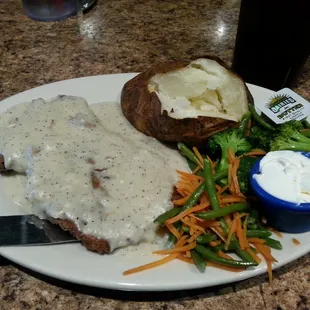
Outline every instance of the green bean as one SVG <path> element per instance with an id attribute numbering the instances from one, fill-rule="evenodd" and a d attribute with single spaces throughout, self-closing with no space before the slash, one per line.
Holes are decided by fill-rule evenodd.
<path id="1" fill-rule="evenodd" d="M 205 220 L 211 220 L 231 214 L 235 212 L 242 211 L 246 210 L 248 208 L 248 204 L 246 203 L 236 203 L 225 207 L 226 208 L 221 208 L 217 210 L 208 211 L 194 214 L 197 216 L 197 217 Z"/>
<path id="2" fill-rule="evenodd" d="M 228 168 L 227 170 L 223 170 L 215 173 L 213 176 L 214 183 L 215 182 L 217 182 L 228 176 Z"/>
<path id="3" fill-rule="evenodd" d="M 176 242 L 177 240 L 177 238 L 171 233 L 170 232 L 167 242 L 166 247 L 168 248 L 172 248 Z M 182 226 L 182 222 L 178 221 L 179 222 L 174 223 L 175 228 L 179 230 L 180 230 L 181 226 Z"/>
<path id="4" fill-rule="evenodd" d="M 240 123 L 239 128 L 243 133 L 245 132 L 248 126 L 249 122 L 251 118 L 251 112 L 248 112 L 244 114 L 242 118 Z"/>
<path id="5" fill-rule="evenodd" d="M 255 263 L 257 266 L 257 264 L 250 254 L 247 251 L 243 250 L 240 249 L 239 244 L 238 246 L 235 250 L 236 254 L 242 259 L 245 261 Z"/>
<path id="6" fill-rule="evenodd" d="M 171 233 L 170 232 L 166 245 L 166 247 L 169 249 L 173 247 L 177 240 L 177 238 Z"/>
<path id="7" fill-rule="evenodd" d="M 236 249 L 237 247 L 237 243 L 233 242 L 230 242 L 230 243 L 227 248 L 226 250 L 226 245 L 223 243 L 220 244 L 214 247 L 210 247 L 211 250 L 216 253 L 219 251 L 224 251 L 224 252 L 228 251 L 232 251 Z"/>
<path id="8" fill-rule="evenodd" d="M 247 221 L 247 225 L 251 224 L 255 224 L 256 223 L 256 219 L 254 217 L 250 216 L 249 216 Z"/>
<path id="9" fill-rule="evenodd" d="M 196 251 L 200 254 L 201 254 L 204 259 L 223 264 L 230 266 L 237 267 L 246 267 L 253 266 L 257 265 L 257 263 L 242 261 L 232 260 L 220 257 L 209 249 L 201 245 L 197 245 L 195 248 Z"/>
<path id="10" fill-rule="evenodd" d="M 172 208 L 172 209 L 165 212 L 157 217 L 153 222 L 156 224 L 163 225 L 168 219 L 172 218 L 178 214 L 182 211 L 181 208 Z"/>
<path id="11" fill-rule="evenodd" d="M 275 131 L 275 127 L 274 127 L 260 116 L 257 112 L 254 106 L 255 105 L 250 104 L 249 107 L 249 109 L 255 121 L 260 124 L 260 125 L 266 129 L 270 130 L 271 131 Z"/>
<path id="12" fill-rule="evenodd" d="M 253 208 L 251 208 L 250 211 L 250 217 L 248 218 L 253 218 L 254 220 L 254 222 L 259 221 L 259 214 L 257 210 Z"/>
<path id="13" fill-rule="evenodd" d="M 212 169 L 211 163 L 208 159 L 204 159 L 204 174 L 205 188 L 209 196 L 211 207 L 214 210 L 219 210 L 220 208 L 220 203 L 216 190 Z"/>
<path id="14" fill-rule="evenodd" d="M 187 233 L 189 233 L 190 230 L 189 227 L 185 226 L 182 226 L 182 230 Z"/>
<path id="15" fill-rule="evenodd" d="M 202 184 L 198 186 L 196 190 L 192 193 L 182 208 L 181 207 L 182 211 L 183 211 L 194 206 L 197 202 L 205 190 L 205 186 L 203 182 Z"/>
<path id="16" fill-rule="evenodd" d="M 262 239 L 266 240 L 265 241 L 265 245 L 269 246 L 270 247 L 275 249 L 280 250 L 282 249 L 282 245 L 281 242 L 280 242 L 277 240 L 267 237 Z"/>
<path id="17" fill-rule="evenodd" d="M 214 241 L 218 239 L 217 235 L 212 233 L 206 233 L 206 234 L 198 236 L 196 240 L 198 242 L 196 243 L 203 244 L 207 244 L 212 241 Z"/>
<path id="18" fill-rule="evenodd" d="M 204 172 L 205 188 L 208 194 L 210 200 L 211 208 L 215 211 L 220 210 L 220 203 L 216 190 L 214 179 L 212 172 L 212 167 L 211 163 L 208 159 L 204 159 Z M 228 226 L 225 220 L 223 219 L 224 218 L 220 219 L 222 229 L 225 231 L 225 234 L 228 234 Z"/>
<path id="19" fill-rule="evenodd" d="M 247 227 L 249 230 L 257 230 L 258 229 L 258 225 L 256 224 L 248 224 Z"/>
<path id="20" fill-rule="evenodd" d="M 271 236 L 273 234 L 270 231 L 266 230 L 248 230 L 246 234 L 247 237 L 254 238 L 262 238 Z"/>
<path id="21" fill-rule="evenodd" d="M 257 253 L 257 251 L 255 247 L 250 246 L 250 248 L 256 255 Z"/>
<path id="22" fill-rule="evenodd" d="M 200 162 L 196 155 L 183 143 L 179 142 L 178 144 L 177 142 L 177 146 L 182 155 L 183 155 L 194 163 L 198 164 Z"/>
<path id="23" fill-rule="evenodd" d="M 203 273 L 205 271 L 206 267 L 206 263 L 204 259 L 203 259 L 199 253 L 194 250 L 191 251 L 191 256 L 193 259 L 198 270 Z"/>
<path id="24" fill-rule="evenodd" d="M 188 159 L 187 160 L 188 165 L 192 172 L 193 171 L 196 169 L 197 165 L 198 164 L 194 163 Z M 203 173 L 200 169 L 196 174 L 197 175 L 203 177 Z"/>

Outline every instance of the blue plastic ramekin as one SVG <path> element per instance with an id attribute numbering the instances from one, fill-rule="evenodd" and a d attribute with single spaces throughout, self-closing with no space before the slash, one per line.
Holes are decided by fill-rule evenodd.
<path id="1" fill-rule="evenodd" d="M 250 184 L 252 188 L 253 192 L 261 202 L 261 210 L 266 217 L 269 225 L 272 227 L 284 232 L 293 233 L 301 233 L 305 232 L 310 231 L 310 203 L 305 203 L 297 204 L 279 199 L 271 195 L 264 190 L 260 186 L 257 182 L 254 177 L 255 174 L 259 174 L 260 170 L 260 160 L 254 164 L 251 170 L 250 177 Z"/>

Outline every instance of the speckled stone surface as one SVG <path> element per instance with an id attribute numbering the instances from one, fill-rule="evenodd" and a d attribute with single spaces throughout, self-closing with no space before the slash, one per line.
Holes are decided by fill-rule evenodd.
<path id="1" fill-rule="evenodd" d="M 228 63 L 231 63 L 238 18 L 240 0 L 189 0 L 185 1 L 135 0 L 99 0 L 98 5 L 82 17 L 75 17 L 59 23 L 43 23 L 32 21 L 24 15 L 19 0 L 0 0 L 0 100 L 17 93 L 50 82 L 84 76 L 113 73 L 141 71 L 154 62 L 197 55 L 216 54 Z M 231 285 L 191 291 L 155 293 L 140 293 L 118 292 L 79 286 L 44 277 L 23 269 L 0 257 L 0 310 L 45 309 L 88 309 L 92 310 L 103 309 L 210 309 L 214 310 L 231 309 L 248 309 L 303 310 L 310 309 L 310 254 L 274 272 L 274 295 L 265 275 Z M 293 89 L 310 101 L 310 61 Z"/>

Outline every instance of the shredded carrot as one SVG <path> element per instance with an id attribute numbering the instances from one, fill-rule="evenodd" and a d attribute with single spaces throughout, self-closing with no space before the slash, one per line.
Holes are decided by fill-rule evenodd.
<path id="1" fill-rule="evenodd" d="M 264 244 L 265 242 L 265 240 L 258 238 L 247 238 L 247 239 L 249 243 L 258 244 Z"/>
<path id="2" fill-rule="evenodd" d="M 175 228 L 175 226 L 171 224 L 172 225 L 166 224 L 166 226 L 171 233 L 178 239 L 180 239 L 181 236 L 179 231 Z"/>
<path id="3" fill-rule="evenodd" d="M 210 228 L 214 233 L 218 235 L 220 239 L 222 239 L 225 244 L 226 242 L 226 237 L 217 229 L 221 227 L 215 227 L 217 228 L 213 227 L 210 227 Z"/>
<path id="4" fill-rule="evenodd" d="M 195 264 L 192 258 L 190 258 L 182 256 L 179 256 L 176 258 L 187 263 L 191 264 Z"/>
<path id="5" fill-rule="evenodd" d="M 202 168 L 198 165 L 192 172 L 193 175 L 194 173 L 194 175 Z"/>
<path id="6" fill-rule="evenodd" d="M 271 249 L 267 246 L 263 244 L 257 244 L 259 243 L 255 244 L 254 245 L 258 252 L 262 254 L 266 260 L 270 260 L 272 262 L 277 262 L 277 261 L 271 254 Z"/>
<path id="7" fill-rule="evenodd" d="M 226 241 L 226 234 L 224 230 L 223 231 L 222 227 L 216 227 L 216 228 L 218 231 L 225 239 Z"/>
<path id="8" fill-rule="evenodd" d="M 181 196 L 186 197 L 187 197 L 191 194 L 192 190 L 187 189 L 183 187 L 182 188 L 178 187 L 177 186 L 177 191 Z"/>
<path id="9" fill-rule="evenodd" d="M 221 186 L 220 186 L 216 184 L 215 185 L 217 192 L 217 193 L 222 189 Z"/>
<path id="10" fill-rule="evenodd" d="M 283 237 L 282 233 L 277 230 L 273 228 L 269 227 L 269 230 L 275 233 L 278 237 L 282 238 Z"/>
<path id="11" fill-rule="evenodd" d="M 300 240 L 299 242 L 296 238 L 292 238 L 292 242 L 296 245 L 300 245 Z"/>
<path id="12" fill-rule="evenodd" d="M 213 267 L 215 268 L 224 270 L 234 272 L 241 272 L 245 270 L 245 268 L 236 268 L 229 266 L 228 266 L 221 264 L 209 261 L 207 261 L 207 266 Z"/>
<path id="13" fill-rule="evenodd" d="M 235 193 L 235 192 L 232 176 L 232 164 L 229 164 L 228 167 L 228 182 L 229 190 L 231 193 Z"/>
<path id="14" fill-rule="evenodd" d="M 234 185 L 235 194 L 238 195 L 240 194 L 240 188 L 237 175 L 238 168 L 240 163 L 240 159 L 238 158 L 234 160 L 232 168 L 232 181 Z"/>
<path id="15" fill-rule="evenodd" d="M 229 231 L 227 239 L 225 243 L 225 248 L 227 249 L 229 244 L 231 240 L 232 235 L 235 233 L 237 225 L 237 222 L 235 218 L 234 218 L 231 223 L 230 228 L 229 226 Z"/>
<path id="16" fill-rule="evenodd" d="M 189 191 L 189 193 L 193 192 L 196 189 L 197 185 L 194 185 L 192 182 L 188 181 L 186 182 L 181 183 L 183 184 L 178 184 L 178 188 L 183 188 L 185 190 Z"/>
<path id="17" fill-rule="evenodd" d="M 182 218 L 181 221 L 188 226 L 191 227 L 195 228 L 195 229 L 203 232 L 204 233 L 205 233 L 205 229 L 202 227 L 198 225 L 193 224 L 188 220 L 184 218 Z"/>
<path id="18" fill-rule="evenodd" d="M 191 243 L 196 240 L 196 238 L 202 234 L 204 233 L 202 231 L 198 231 L 190 237 L 187 242 L 190 243 Z"/>
<path id="19" fill-rule="evenodd" d="M 217 252 L 217 255 L 223 258 L 229 259 L 232 260 L 232 257 L 227 254 L 224 252 L 220 250 Z"/>
<path id="20" fill-rule="evenodd" d="M 202 156 L 196 147 L 193 147 L 193 150 L 195 154 L 199 160 L 202 165 L 203 165 L 203 157 Z"/>
<path id="21" fill-rule="evenodd" d="M 243 155 L 246 156 L 262 156 L 266 154 L 266 151 L 259 149 L 253 149 L 253 150 Z"/>
<path id="22" fill-rule="evenodd" d="M 184 197 L 180 199 L 174 200 L 172 202 L 174 205 L 179 206 L 183 206 L 187 201 L 189 197 L 189 196 L 185 197 Z"/>
<path id="23" fill-rule="evenodd" d="M 239 243 L 241 250 L 245 250 L 249 245 L 248 246 L 248 241 L 246 237 L 246 235 L 242 227 L 241 219 L 241 215 L 237 215 L 236 218 L 236 234 L 239 241 Z"/>
<path id="24" fill-rule="evenodd" d="M 245 198 L 244 197 L 236 196 L 225 196 L 219 200 L 223 204 L 227 204 L 232 203 L 241 202 L 245 201 Z"/>
<path id="25" fill-rule="evenodd" d="M 187 241 L 188 237 L 187 235 L 183 235 L 176 243 L 174 247 L 179 247 L 184 245 Z"/>
<path id="26" fill-rule="evenodd" d="M 221 240 L 215 240 L 217 241 L 212 241 L 208 244 L 212 247 L 215 247 L 222 243 L 222 241 Z"/>
<path id="27" fill-rule="evenodd" d="M 166 221 L 166 224 L 172 224 L 180 220 L 190 214 L 195 212 L 200 211 L 204 209 L 210 205 L 210 203 L 205 203 L 203 204 L 197 205 L 191 208 L 185 210 L 176 216 Z"/>
<path id="28" fill-rule="evenodd" d="M 251 249 L 252 248 L 246 248 L 246 250 L 251 256 L 258 264 L 261 263 L 262 259 L 261 261 L 261 258 L 256 255 Z"/>
<path id="29" fill-rule="evenodd" d="M 232 149 L 228 149 L 228 160 L 229 164 L 233 165 L 234 161 L 235 161 L 235 157 L 231 150 Z"/>
<path id="30" fill-rule="evenodd" d="M 187 177 L 189 179 L 195 179 L 202 180 L 203 178 L 203 177 L 190 173 L 185 172 L 180 170 L 176 170 L 176 171 L 179 175 Z"/>
<path id="31" fill-rule="evenodd" d="M 187 251 L 186 252 L 186 257 L 189 258 L 191 257 L 191 254 L 189 250 Z"/>
<path id="32" fill-rule="evenodd" d="M 246 235 L 247 231 L 247 223 L 249 216 L 249 214 L 246 214 L 246 217 L 243 224 L 243 229 Z"/>
<path id="33" fill-rule="evenodd" d="M 196 217 L 194 213 L 192 213 L 187 216 L 190 218 L 191 218 L 195 219 L 196 223 L 199 222 L 200 223 L 204 222 L 204 220 L 197 217 Z"/>
<path id="34" fill-rule="evenodd" d="M 154 251 L 153 254 L 158 254 L 162 255 L 175 253 L 178 252 L 184 252 L 189 251 L 196 247 L 196 242 L 192 242 L 191 244 L 188 244 L 184 246 L 178 247 L 174 247 L 173 249 L 169 249 L 165 250 Z"/>
<path id="35" fill-rule="evenodd" d="M 228 189 L 230 187 L 227 185 L 225 186 L 218 191 L 217 194 L 220 195 Z"/>
<path id="36" fill-rule="evenodd" d="M 154 268 L 167 263 L 173 260 L 179 256 L 181 254 L 179 253 L 175 253 L 159 260 L 134 268 L 130 269 L 124 272 L 123 271 L 123 275 L 128 275 L 139 272 L 144 271 L 149 269 Z"/>
<path id="37" fill-rule="evenodd" d="M 232 220 L 231 221 L 231 216 L 230 215 L 226 215 L 225 217 L 224 215 L 224 219 L 226 223 L 228 226 L 228 228 L 231 224 Z"/>
<path id="38" fill-rule="evenodd" d="M 203 193 L 200 199 L 200 203 L 204 203 L 209 202 L 208 198 L 206 194 L 207 193 Z"/>
<path id="39" fill-rule="evenodd" d="M 200 226 L 204 228 L 216 227 L 220 227 L 221 226 L 221 222 L 214 220 L 204 220 L 201 224 Z"/>

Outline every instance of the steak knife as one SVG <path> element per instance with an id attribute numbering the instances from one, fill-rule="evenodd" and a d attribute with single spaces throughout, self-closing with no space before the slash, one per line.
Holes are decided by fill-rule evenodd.
<path id="1" fill-rule="evenodd" d="M 75 238 L 69 233 L 63 230 L 57 225 L 53 224 L 47 220 L 43 220 L 32 214 L 26 215 L 0 216 L 0 247 L 5 246 L 19 246 L 42 245 L 49 245 L 58 244 L 80 242 Z"/>

